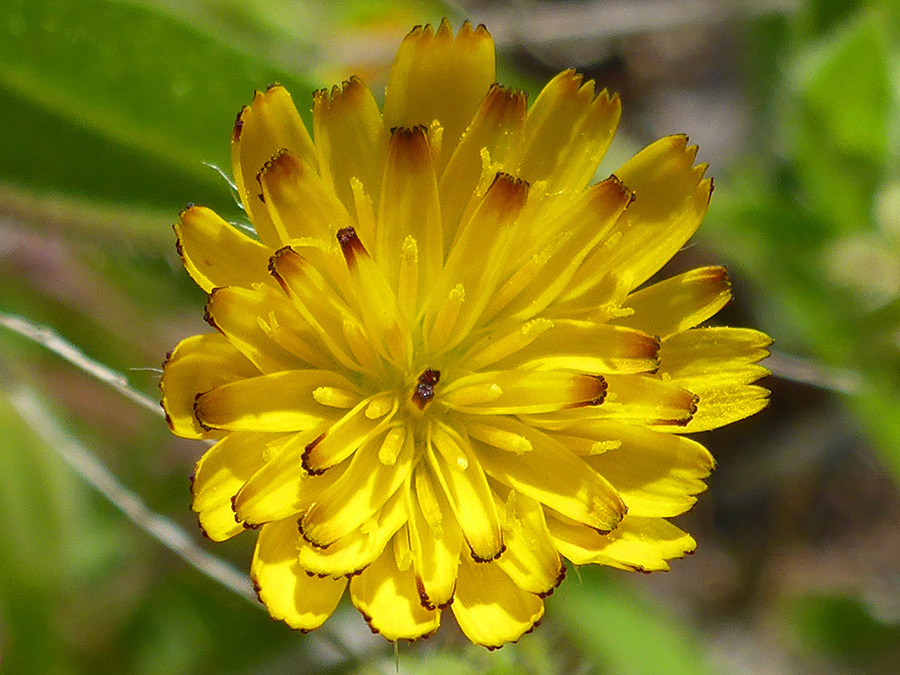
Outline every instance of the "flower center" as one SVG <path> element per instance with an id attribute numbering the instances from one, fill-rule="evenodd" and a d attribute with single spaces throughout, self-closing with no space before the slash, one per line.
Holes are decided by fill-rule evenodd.
<path id="1" fill-rule="evenodd" d="M 440 381 L 440 371 L 429 368 L 426 368 L 419 377 L 411 400 L 417 406 L 420 411 L 424 411 L 425 407 L 434 398 L 434 386 Z"/>

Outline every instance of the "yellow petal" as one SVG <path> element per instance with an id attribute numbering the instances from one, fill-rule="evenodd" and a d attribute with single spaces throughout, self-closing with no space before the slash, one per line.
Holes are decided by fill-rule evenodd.
<path id="1" fill-rule="evenodd" d="M 385 94 L 384 119 L 385 128 L 427 126 L 437 119 L 443 130 L 444 147 L 451 150 L 444 153 L 447 157 L 474 116 L 495 77 L 495 57 L 493 40 L 483 25 L 473 29 L 470 23 L 464 22 L 455 39 L 446 18 L 435 33 L 430 25 L 415 27 L 402 42 L 390 72 Z"/>
<path id="2" fill-rule="evenodd" d="M 696 393 L 750 383 L 768 374 L 768 370 L 756 364 L 768 356 L 768 348 L 773 341 L 766 334 L 750 329 L 719 327 L 690 330 L 664 340 L 660 352 L 660 375 Z"/>
<path id="3" fill-rule="evenodd" d="M 424 462 L 416 467 L 414 483 L 406 492 L 409 504 L 409 520 L 408 524 L 410 547 L 420 600 L 426 608 L 445 608 L 452 601 L 463 540 L 462 531 L 442 491 L 437 489 Z"/>
<path id="4" fill-rule="evenodd" d="M 745 385 L 718 389 L 702 390 L 697 394 L 698 400 L 696 412 L 686 424 L 678 425 L 662 425 L 657 428 L 662 431 L 670 431 L 676 433 L 691 433 L 715 429 L 752 416 L 768 407 L 770 394 L 770 390 L 754 385 Z"/>
<path id="5" fill-rule="evenodd" d="M 314 93 L 313 126 L 320 174 L 325 182 L 330 185 L 348 211 L 355 205 L 350 179 L 358 179 L 376 201 L 380 192 L 387 136 L 380 111 L 368 87 L 355 76 L 340 85 Z"/>
<path id="6" fill-rule="evenodd" d="M 414 455 L 414 442 L 408 433 L 403 448 L 392 465 L 385 465 L 378 458 L 382 437 L 375 436 L 355 453 L 347 470 L 324 491 L 300 520 L 300 528 L 306 540 L 320 547 L 327 547 L 351 533 L 365 523 L 373 519 L 385 503 L 407 479 L 411 472 Z"/>
<path id="7" fill-rule="evenodd" d="M 424 126 L 410 128 L 401 127 L 392 129 L 376 231 L 376 244 L 373 255 L 384 273 L 391 288 L 397 288 L 399 268 L 396 264 L 405 239 L 410 236 L 416 241 L 420 287 L 429 289 L 443 262 L 443 243 L 437 185 L 428 138 Z"/>
<path id="8" fill-rule="evenodd" d="M 557 429 L 571 421 L 591 419 L 617 420 L 636 424 L 680 426 L 683 430 L 697 412 L 698 398 L 696 394 L 681 387 L 649 375 L 637 374 L 626 375 L 612 374 L 604 376 L 607 385 L 605 398 L 600 406 L 588 406 L 541 415 L 528 416 L 529 421 L 544 428 Z"/>
<path id="9" fill-rule="evenodd" d="M 482 153 L 486 150 L 492 161 L 501 164 L 507 161 L 511 153 L 518 148 L 526 117 L 527 99 L 523 92 L 506 88 L 498 84 L 493 84 L 449 161 L 440 179 L 441 214 L 444 231 L 444 245 L 447 249 L 455 238 L 462 216 L 480 180 L 482 171 Z"/>
<path id="10" fill-rule="evenodd" d="M 216 387 L 198 396 L 194 404 L 195 415 L 202 426 L 208 428 L 269 432 L 281 432 L 304 431 L 335 417 L 335 409 L 320 405 L 312 394 L 318 387 L 327 386 L 354 389 L 351 384 L 336 372 L 316 370 L 291 370 L 253 377 L 249 377 Z"/>
<path id="11" fill-rule="evenodd" d="M 318 175 L 313 168 L 289 151 L 283 150 L 277 153 L 262 166 L 257 179 L 280 244 L 286 244 L 295 239 L 312 238 L 331 244 L 335 233 L 339 228 L 351 225 L 353 221 L 333 191 Z"/>
<path id="12" fill-rule="evenodd" d="M 220 334 L 210 333 L 187 338 L 178 344 L 168 357 L 163 367 L 163 374 L 160 384 L 162 395 L 162 404 L 170 427 L 175 434 L 187 438 L 216 438 L 219 434 L 204 428 L 197 420 L 194 411 L 195 398 L 198 394 L 226 383 L 257 375 L 259 371 L 247 359 Z"/>
<path id="13" fill-rule="evenodd" d="M 657 141 L 637 154 L 616 172 L 616 176 L 635 193 L 635 200 L 617 226 L 623 235 L 614 248 L 586 261 L 587 265 L 595 264 L 618 274 L 624 274 L 630 278 L 632 288 L 637 287 L 657 271 L 680 250 L 697 229 L 706 213 L 712 190 L 712 180 L 702 178 L 707 165 L 693 165 L 697 150 L 697 146 L 687 146 L 687 136 L 670 136 Z"/>
<path id="14" fill-rule="evenodd" d="M 536 625 L 544 614 L 544 604 L 541 598 L 520 588 L 502 571 L 497 563 L 477 563 L 463 557 L 459 571 L 459 578 L 452 608 L 455 617 L 461 629 L 470 640 L 491 649 L 498 648 L 509 642 L 514 642 Z"/>
<path id="15" fill-rule="evenodd" d="M 229 224 L 208 208 L 189 205 L 180 215 L 181 223 L 174 226 L 177 238 L 176 247 L 189 274 L 204 291 L 209 292 L 216 287 L 232 285 L 250 286 L 254 283 L 266 281 L 266 271 L 271 249 L 248 236 Z"/>
<path id="16" fill-rule="evenodd" d="M 549 529 L 560 552 L 575 564 L 602 564 L 627 570 L 649 572 L 670 570 L 668 560 L 680 558 L 696 549 L 696 543 L 692 537 L 664 519 L 632 517 L 628 515 L 613 533 L 602 535 L 582 525 L 553 518 L 548 519 Z"/>
<path id="17" fill-rule="evenodd" d="M 477 456 L 487 474 L 495 480 L 569 517 L 600 531 L 611 531 L 618 525 L 626 511 L 626 506 L 612 485 L 580 458 L 552 439 L 523 424 L 510 421 L 511 425 L 517 426 L 521 434 L 529 439 L 533 447 L 531 451 L 518 455 L 481 444 L 477 445 Z"/>
<path id="18" fill-rule="evenodd" d="M 321 626 L 334 611 L 342 596 L 347 583 L 346 578 L 335 579 L 310 576 L 299 566 L 296 547 L 299 536 L 295 521 L 289 519 L 262 526 L 251 566 L 251 575 L 259 597 L 273 618 L 282 620 L 294 629 L 309 631 Z"/>
<path id="19" fill-rule="evenodd" d="M 191 479 L 192 508 L 198 515 L 202 530 L 212 541 L 223 541 L 243 531 L 244 527 L 236 520 L 232 504 L 232 500 L 244 484 L 265 462 L 266 443 L 276 439 L 277 435 L 235 432 L 222 439 L 206 452 L 197 463 Z"/>
<path id="20" fill-rule="evenodd" d="M 372 630 L 389 640 L 406 639 L 410 640 L 427 636 L 436 631 L 440 624 L 440 610 L 429 610 L 421 606 L 416 586 L 415 575 L 411 566 L 402 572 L 398 567 L 392 547 L 387 547 L 380 557 L 350 581 L 350 595 L 354 605 L 363 615 Z"/>
<path id="21" fill-rule="evenodd" d="M 530 109 L 526 123 L 519 174 L 529 182 L 547 181 L 547 191 L 578 190 L 584 187 L 593 176 L 599 163 L 610 144 L 621 114 L 621 103 L 617 95 L 610 95 L 605 89 L 595 96 L 593 80 L 582 84 L 582 75 L 567 69 L 548 83 Z"/>
<path id="22" fill-rule="evenodd" d="M 547 596 L 561 583 L 565 576 L 565 567 L 547 529 L 542 505 L 536 500 L 510 489 L 504 509 L 503 531 L 506 550 L 496 563 L 518 587 L 541 597 Z"/>
<path id="23" fill-rule="evenodd" d="M 461 377 L 446 386 L 439 394 L 441 400 L 454 410 L 471 414 L 508 415 L 542 413 L 586 406 L 598 406 L 602 401 L 607 388 L 603 377 L 584 374 L 550 371 L 503 370 L 482 372 Z"/>
<path id="24" fill-rule="evenodd" d="M 404 317 L 395 294 L 383 272 L 372 259 L 353 228 L 349 227 L 339 231 L 337 236 L 350 278 L 355 307 L 361 318 L 381 358 L 401 368 L 407 368 L 413 351 L 409 323 Z"/>
<path id="25" fill-rule="evenodd" d="M 261 198 L 261 188 L 256 178 L 266 162 L 282 149 L 289 150 L 315 169 L 317 164 L 315 150 L 306 128 L 286 90 L 279 85 L 273 85 L 264 92 L 256 92 L 252 104 L 243 108 L 236 121 L 232 141 L 232 170 L 240 198 L 261 240 L 273 248 L 277 248 L 281 243 L 266 207 Z"/>
<path id="26" fill-rule="evenodd" d="M 667 429 L 681 433 L 714 429 L 755 414 L 768 405 L 769 391 L 749 384 L 768 374 L 768 370 L 756 363 L 768 355 L 767 347 L 771 344 L 771 338 L 756 330 L 717 327 L 691 330 L 664 340 L 660 352 L 660 376 L 690 390 L 699 397 L 696 413 L 688 424 L 680 429 Z"/>
<path id="27" fill-rule="evenodd" d="M 587 463 L 614 486 L 628 506 L 630 516 L 655 517 L 671 517 L 686 512 L 696 501 L 695 495 L 707 489 L 704 480 L 716 465 L 711 455 L 701 444 L 684 437 L 658 432 L 642 427 L 604 421 L 593 421 L 566 429 L 566 433 L 589 439 L 594 442 L 614 446 L 604 452 L 583 458 Z"/>
<path id="28" fill-rule="evenodd" d="M 633 314 L 614 320 L 618 324 L 633 327 L 661 338 L 665 338 L 694 327 L 713 316 L 731 300 L 731 285 L 724 267 L 706 267 L 692 270 L 657 283 L 629 295 L 623 304 L 623 308 L 632 310 Z"/>
<path id="29" fill-rule="evenodd" d="M 392 406 L 392 413 L 373 420 L 367 413 L 373 398 L 366 398 L 327 428 L 325 432 L 308 444 L 302 458 L 303 467 L 311 474 L 319 474 L 341 462 L 352 454 L 360 447 L 371 439 L 382 436 L 397 407 L 396 403 Z M 376 447 L 371 451 L 377 453 Z M 376 446 L 381 445 L 380 440 Z"/>
<path id="30" fill-rule="evenodd" d="M 307 342 L 317 351 L 329 352 L 336 363 L 346 368 L 359 371 L 367 369 L 355 356 L 352 346 L 346 342 L 345 324 L 354 325 L 359 333 L 363 330 L 343 297 L 321 270 L 306 257 L 288 246 L 276 251 L 269 264 L 271 274 L 290 298 L 308 329 L 303 331 Z"/>
<path id="31" fill-rule="evenodd" d="M 294 516 L 295 524 L 298 516 L 307 510 L 327 487 L 344 472 L 346 465 L 334 469 L 329 477 L 310 476 L 302 469 L 300 458 L 302 452 L 316 432 L 312 431 L 285 436 L 269 444 L 266 449 L 266 463 L 250 477 L 234 498 L 233 505 L 236 519 L 250 527 L 256 527 L 262 524 Z"/>
<path id="32" fill-rule="evenodd" d="M 220 332 L 264 374 L 309 366 L 270 338 L 267 326 L 259 319 L 276 313 L 283 317 L 290 308 L 290 303 L 284 296 L 268 286 L 258 284 L 255 288 L 231 287 L 213 289 L 207 302 L 205 320 Z"/>
<path id="33" fill-rule="evenodd" d="M 489 317 L 502 310 L 501 317 L 524 321 L 533 317 L 556 301 L 576 275 L 584 260 L 598 244 L 607 240 L 607 236 L 626 211 L 633 198 L 631 191 L 616 178 L 610 178 L 589 188 L 576 199 L 561 206 L 554 204 L 527 216 L 531 232 L 525 236 L 517 232 L 516 247 L 519 257 L 523 251 L 527 254 L 525 258 L 515 257 L 514 271 L 492 300 L 486 313 Z M 549 204 L 556 200 L 543 200 Z"/>
<path id="34" fill-rule="evenodd" d="M 659 364 L 657 356 L 659 345 L 656 339 L 638 330 L 589 321 L 555 321 L 550 329 L 541 334 L 531 345 L 496 365 L 501 368 L 516 368 L 546 370 L 573 370 L 588 374 L 637 373 L 655 370 Z"/>
<path id="35" fill-rule="evenodd" d="M 443 490 L 474 558 L 482 561 L 494 559 L 501 554 L 503 547 L 501 528 L 494 498 L 481 466 L 471 448 L 468 440 L 449 427 L 438 428 L 438 433 L 430 432 L 427 439 L 426 456 L 430 469 Z M 459 454 L 461 461 L 450 463 L 445 459 L 452 454 Z"/>
<path id="36" fill-rule="evenodd" d="M 529 185 L 506 174 L 498 174 L 470 216 L 466 218 L 448 254 L 447 261 L 436 281 L 425 311 L 426 340 L 431 350 L 438 352 L 453 348 L 468 334 L 488 305 L 492 294 L 506 272 L 506 262 L 512 254 L 516 232 L 515 221 L 526 202 Z M 454 297 L 456 289 L 474 291 L 474 297 L 462 303 L 454 322 L 439 322 L 445 303 Z M 490 264 L 471 264 L 475 260 L 490 261 Z"/>
<path id="37" fill-rule="evenodd" d="M 354 531 L 344 536 L 326 548 L 317 547 L 303 539 L 299 545 L 298 556 L 302 567 L 312 573 L 336 577 L 357 574 L 373 562 L 382 552 L 389 541 L 400 528 L 408 521 L 408 511 L 405 499 L 398 490 L 382 507 L 377 514 Z"/>

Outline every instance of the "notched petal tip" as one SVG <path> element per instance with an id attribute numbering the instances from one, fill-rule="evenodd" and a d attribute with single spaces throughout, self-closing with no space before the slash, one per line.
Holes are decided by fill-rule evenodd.
<path id="1" fill-rule="evenodd" d="M 203 420 L 200 413 L 200 409 L 202 406 L 202 398 L 209 392 L 200 392 L 195 395 L 193 405 L 193 414 L 194 418 L 200 427 L 205 431 L 213 431 L 214 427 L 210 426 L 205 422 Z"/>
<path id="2" fill-rule="evenodd" d="M 483 557 L 478 554 L 469 545 L 469 549 L 472 559 L 477 563 L 489 563 L 497 560 L 505 553 L 507 549 L 506 545 L 501 542 L 500 546 L 495 553 L 487 557 Z"/>
<path id="3" fill-rule="evenodd" d="M 564 565 L 560 559 L 560 570 L 551 588 L 545 591 L 536 594 L 539 598 L 544 599 L 552 595 L 557 588 L 562 584 L 566 577 L 567 571 L 565 564 Z"/>
<path id="4" fill-rule="evenodd" d="M 305 472 L 311 476 L 319 476 L 325 473 L 331 467 L 316 467 L 311 462 L 311 454 L 316 448 L 327 436 L 327 432 L 324 432 L 306 446 L 300 457 L 301 465 Z"/>
<path id="5" fill-rule="evenodd" d="M 450 592 L 449 597 L 445 602 L 439 603 L 432 603 L 424 586 L 424 582 L 420 576 L 416 575 L 415 582 L 420 604 L 423 608 L 429 611 L 449 609 L 453 602 L 456 582 L 454 582 L 452 591 Z"/>
<path id="6" fill-rule="evenodd" d="M 286 148 L 280 148 L 277 152 L 272 155 L 264 164 L 262 168 L 257 172 L 256 177 L 257 182 L 262 186 L 262 182 L 270 177 L 277 179 L 282 179 L 291 177 L 297 174 L 302 174 L 304 170 L 304 164 L 296 155 Z"/>
<path id="7" fill-rule="evenodd" d="M 346 261 L 348 265 L 353 265 L 357 257 L 368 256 L 368 252 L 360 240 L 355 229 L 351 226 L 338 229 L 336 236 Z"/>
<path id="8" fill-rule="evenodd" d="M 606 397 L 608 389 L 608 384 L 605 378 L 600 375 L 594 375 L 584 374 L 576 383 L 578 390 L 576 396 L 579 400 L 567 407 L 573 409 L 592 406 L 598 406 L 602 404 Z"/>
<path id="9" fill-rule="evenodd" d="M 243 105 L 237 114 L 233 128 L 232 137 L 232 144 L 236 144 L 240 140 L 243 129 L 245 118 L 248 113 L 251 109 L 249 105 Z"/>

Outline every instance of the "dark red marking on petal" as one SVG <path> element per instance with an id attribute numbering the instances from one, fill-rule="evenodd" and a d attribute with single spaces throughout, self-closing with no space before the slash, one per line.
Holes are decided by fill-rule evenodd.
<path id="1" fill-rule="evenodd" d="M 478 563 L 485 563 L 492 562 L 498 560 L 501 556 L 507 549 L 506 545 L 501 543 L 501 546 L 497 553 L 493 556 L 489 558 L 482 558 L 477 555 L 470 547 L 470 553 L 473 560 Z"/>
<path id="2" fill-rule="evenodd" d="M 355 263 L 357 256 L 367 256 L 368 252 L 363 245 L 353 227 L 346 227 L 338 230 L 336 236 L 339 243 L 348 266 L 352 267 Z"/>
<path id="3" fill-rule="evenodd" d="M 309 545 L 318 550 L 324 550 L 328 548 L 328 545 L 324 545 L 315 541 L 310 538 L 303 528 L 302 517 L 297 520 L 297 528 L 300 535 Z"/>
<path id="4" fill-rule="evenodd" d="M 328 432 L 324 432 L 306 446 L 304 451 L 301 456 L 301 465 L 305 472 L 311 476 L 318 476 L 324 474 L 327 468 L 316 469 L 311 466 L 309 462 L 309 456 L 322 441 L 326 436 Z"/>
<path id="5" fill-rule="evenodd" d="M 193 406 L 192 405 L 194 418 L 202 429 L 206 431 L 212 431 L 214 428 L 208 425 L 200 418 L 198 414 L 199 402 L 200 398 L 208 392 L 202 392 L 195 395 Z"/>
<path id="6" fill-rule="evenodd" d="M 546 591 L 536 594 L 542 599 L 550 596 L 560 585 L 566 577 L 567 570 L 564 564 L 560 564 L 560 571 L 552 587 Z"/>
<path id="7" fill-rule="evenodd" d="M 232 139 L 232 143 L 238 142 L 241 136 L 244 122 L 243 119 L 244 114 L 251 108 L 248 106 L 243 106 L 237 115 L 233 129 Z"/>
<path id="8" fill-rule="evenodd" d="M 594 390 L 593 395 L 589 398 L 567 406 L 571 409 L 592 406 L 597 406 L 603 403 L 607 395 L 608 385 L 607 381 L 601 375 L 584 375 L 594 380 Z"/>

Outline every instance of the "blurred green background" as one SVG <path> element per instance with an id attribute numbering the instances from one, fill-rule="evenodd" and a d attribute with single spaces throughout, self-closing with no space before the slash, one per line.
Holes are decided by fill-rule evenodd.
<path id="1" fill-rule="evenodd" d="M 197 673 L 396 672 L 568 673 L 896 673 L 900 655 L 900 1 L 668 0 L 501 2 L 154 0 L 5 0 L 0 13 L 0 310 L 49 326 L 99 361 L 126 374 L 134 387 L 156 398 L 157 367 L 180 338 L 203 330 L 203 296 L 180 267 L 170 226 L 186 201 L 201 203 L 239 219 L 227 182 L 211 165 L 229 173 L 229 140 L 234 116 L 256 88 L 282 81 L 307 117 L 312 91 L 357 73 L 380 93 L 396 46 L 412 25 L 448 17 L 487 23 L 498 45 L 500 80 L 535 93 L 558 70 L 573 65 L 622 96 L 626 112 L 605 171 L 661 134 L 688 132 L 717 180 L 712 207 L 698 238 L 663 273 L 715 262 L 729 265 L 737 296 L 718 321 L 762 328 L 776 339 L 772 407 L 752 420 L 703 436 L 719 462 L 708 492 L 678 524 L 695 534 L 699 551 L 664 574 L 645 576 L 591 568 L 576 570 L 551 599 L 542 628 L 494 654 L 465 643 L 448 616 L 437 637 L 397 649 L 370 635 L 361 617 L 344 605 L 320 633 L 300 636 L 192 568 L 129 520 L 63 462 L 49 429 L 82 443 L 152 509 L 185 527 L 203 548 L 247 569 L 253 536 L 214 546 L 202 539 L 189 508 L 188 474 L 204 446 L 174 439 L 159 418 L 35 344 L 0 327 L 0 671 L 7 673 Z M 45 422 L 22 419 L 13 403 L 37 395 Z"/>

